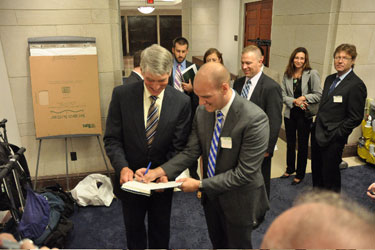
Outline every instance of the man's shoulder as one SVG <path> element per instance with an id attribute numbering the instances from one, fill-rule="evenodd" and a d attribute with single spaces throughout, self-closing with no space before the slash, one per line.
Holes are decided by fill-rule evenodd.
<path id="1" fill-rule="evenodd" d="M 173 96 L 173 98 L 177 101 L 185 102 L 189 102 L 190 101 L 190 97 L 184 93 L 178 90 L 177 90 L 173 87 L 169 85 L 167 85 L 165 89 L 165 94 L 168 96 Z"/>
<path id="2" fill-rule="evenodd" d="M 279 86 L 279 84 L 273 79 L 263 72 L 262 73 L 262 74 L 259 80 L 259 81 L 263 81 L 265 83 L 269 84 L 271 86 Z"/>
<path id="3" fill-rule="evenodd" d="M 235 111 L 239 112 L 241 117 L 243 118 L 250 119 L 255 119 L 258 115 L 267 117 L 266 113 L 257 105 L 254 102 L 246 100 L 246 99 L 238 95 L 236 95 L 234 100 L 232 106 Z"/>

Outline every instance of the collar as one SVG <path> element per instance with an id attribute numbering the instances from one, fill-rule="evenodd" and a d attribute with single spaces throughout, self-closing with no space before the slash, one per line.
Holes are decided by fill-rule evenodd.
<path id="1" fill-rule="evenodd" d="M 339 77 L 340 79 L 341 82 L 352 70 L 353 72 L 353 68 L 350 68 L 350 70 L 344 74 L 340 76 L 338 76 L 336 73 L 336 77 Z"/>
<path id="2" fill-rule="evenodd" d="M 133 70 L 132 72 L 136 73 L 142 80 L 144 80 L 143 76 L 139 73 L 138 72 Z"/>
<path id="3" fill-rule="evenodd" d="M 220 110 L 215 111 L 215 115 L 218 115 L 216 114 L 220 111 L 222 112 L 224 116 L 224 121 L 226 117 L 233 102 L 235 97 L 235 93 L 233 89 L 231 87 L 230 91 L 231 89 L 232 94 L 231 98 L 227 104 Z"/>
<path id="4" fill-rule="evenodd" d="M 251 78 L 250 77 L 251 82 L 251 86 L 254 86 L 255 87 L 259 80 L 262 73 L 262 71 L 259 71 L 256 75 Z M 247 77 L 246 76 L 245 83 L 247 82 L 249 78 Z"/>
<path id="5" fill-rule="evenodd" d="M 186 68 L 186 58 L 183 62 L 179 63 L 177 62 L 175 58 L 174 59 L 174 67 L 176 68 L 178 64 L 182 64 L 181 65 L 182 68 Z"/>
<path id="6" fill-rule="evenodd" d="M 144 82 L 144 97 L 149 99 L 152 95 L 151 94 L 148 90 Z M 163 100 L 165 89 L 157 96 L 159 98 L 157 99 Z"/>

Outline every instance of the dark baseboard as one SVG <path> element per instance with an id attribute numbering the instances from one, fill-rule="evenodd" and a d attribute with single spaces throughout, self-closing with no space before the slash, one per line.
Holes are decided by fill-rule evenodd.
<path id="1" fill-rule="evenodd" d="M 37 185 L 37 189 L 38 188 L 54 185 L 58 183 L 65 189 L 63 190 L 67 190 L 67 186 L 66 175 L 54 175 L 52 176 L 48 176 L 38 177 Z M 107 171 L 103 170 L 103 171 L 92 172 L 88 172 L 76 174 L 70 174 L 69 177 L 69 188 L 72 189 L 83 179 L 87 176 L 91 174 L 96 173 L 107 175 Z M 343 153 L 343 157 L 346 157 L 357 156 L 357 144 L 356 143 L 352 144 L 346 144 Z M 285 130 L 281 127 L 279 134 L 279 139 L 280 139 L 286 142 L 286 137 Z M 110 173 L 112 181 L 114 180 L 114 176 L 115 174 L 112 170 Z M 310 145 L 309 148 L 308 158 L 311 159 L 311 154 Z"/>
<path id="2" fill-rule="evenodd" d="M 66 175 L 57 175 L 45 176 L 41 177 L 39 176 L 37 181 L 37 185 L 36 189 L 42 188 L 43 187 L 52 186 L 56 184 L 57 183 L 61 185 L 62 186 L 64 190 L 69 190 L 73 189 L 77 184 L 87 176 L 91 174 L 100 174 L 107 175 L 107 171 L 103 170 L 104 171 L 88 172 L 76 174 L 70 174 L 68 175 L 69 179 L 69 189 L 67 187 L 67 182 Z M 116 174 L 112 171 L 111 170 L 110 175 L 113 182 L 114 179 L 114 175 Z M 32 178 L 33 186 L 36 179 Z"/>
<path id="3" fill-rule="evenodd" d="M 346 144 L 344 148 L 342 157 L 344 158 L 347 157 L 357 156 L 357 143 L 354 143 L 350 144 Z M 286 136 L 285 129 L 283 128 L 281 128 L 279 132 L 279 139 L 281 139 L 286 142 Z M 309 144 L 308 154 L 308 158 L 311 159 L 311 147 Z"/>

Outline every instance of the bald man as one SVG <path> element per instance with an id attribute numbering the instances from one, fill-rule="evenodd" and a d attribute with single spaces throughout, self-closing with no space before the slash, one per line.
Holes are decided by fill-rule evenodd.
<path id="1" fill-rule="evenodd" d="M 274 248 L 289 249 L 375 249 L 375 217 L 367 211 L 351 201 L 342 199 L 338 194 L 331 192 L 323 192 L 321 193 L 311 192 L 306 194 L 298 201 L 296 206 L 292 207 L 276 218 L 267 231 L 262 242 L 261 249 L 270 249 Z"/>
<path id="2" fill-rule="evenodd" d="M 236 94 L 234 90 L 230 88 L 230 75 L 227 69 L 221 64 L 211 62 L 204 64 L 195 76 L 194 91 L 199 98 L 199 106 L 196 112 L 191 133 L 187 144 L 184 150 L 166 163 L 144 175 L 146 169 L 141 169 L 136 172 L 137 179 L 148 182 L 165 175 L 171 180 L 177 176 L 184 170 L 196 162 L 200 155 L 203 159 L 203 180 L 201 181 L 190 178 L 180 179 L 182 183 L 181 188 L 184 192 L 194 192 L 198 190 L 202 191 L 202 203 L 205 214 L 209 235 L 214 248 L 252 248 L 251 238 L 252 226 L 252 217 L 254 213 L 264 214 L 269 205 L 261 171 L 261 166 L 264 154 L 267 150 L 269 134 L 269 125 L 267 116 L 259 107 Z"/>

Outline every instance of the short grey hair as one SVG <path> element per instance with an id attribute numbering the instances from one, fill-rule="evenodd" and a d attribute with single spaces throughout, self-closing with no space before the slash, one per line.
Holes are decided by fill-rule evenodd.
<path id="1" fill-rule="evenodd" d="M 159 75 L 170 74 L 172 70 L 173 66 L 173 57 L 171 53 L 166 49 L 156 44 L 154 44 L 149 47 L 143 50 L 141 56 L 141 61 L 140 66 L 143 73 L 147 72 L 155 75 Z"/>
<path id="2" fill-rule="evenodd" d="M 258 59 L 262 58 L 262 53 L 260 49 L 258 49 L 260 48 L 254 45 L 249 45 L 242 50 L 242 54 L 248 53 L 250 52 L 254 53 L 257 57 Z"/>

